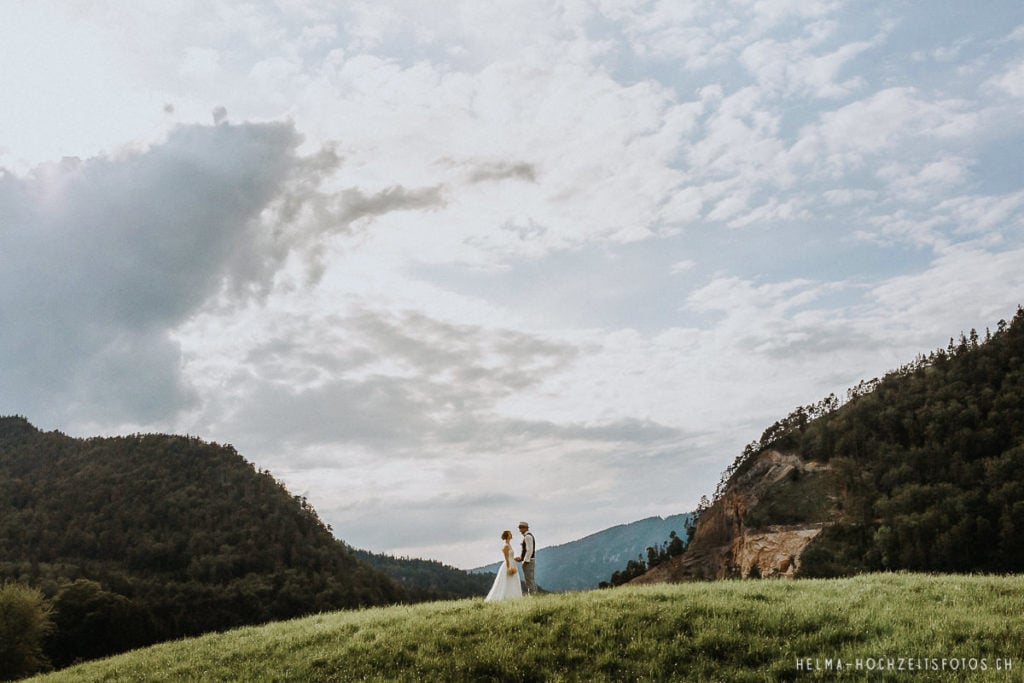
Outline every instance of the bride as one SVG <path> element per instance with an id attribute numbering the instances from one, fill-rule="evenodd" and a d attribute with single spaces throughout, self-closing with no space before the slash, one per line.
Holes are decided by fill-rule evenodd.
<path id="1" fill-rule="evenodd" d="M 492 588 L 486 597 L 484 601 L 500 601 L 498 600 L 520 598 L 522 593 L 518 571 L 514 561 L 514 552 L 510 546 L 510 542 L 513 536 L 511 530 L 505 530 L 500 536 L 505 542 L 503 548 L 504 562 L 498 569 Z"/>

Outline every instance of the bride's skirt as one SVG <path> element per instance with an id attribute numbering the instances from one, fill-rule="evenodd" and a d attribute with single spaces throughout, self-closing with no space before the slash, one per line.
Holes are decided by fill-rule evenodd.
<path id="1" fill-rule="evenodd" d="M 513 599 L 522 597 L 522 592 L 518 570 L 514 574 L 508 575 L 506 567 L 503 562 L 499 567 L 492 587 L 484 601 L 496 601 L 506 599 Z"/>

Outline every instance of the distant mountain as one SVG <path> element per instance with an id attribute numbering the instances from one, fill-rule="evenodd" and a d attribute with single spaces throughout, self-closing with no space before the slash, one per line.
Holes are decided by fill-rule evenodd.
<path id="1" fill-rule="evenodd" d="M 1011 324 L 1000 320 L 994 332 L 972 332 L 880 379 L 863 382 L 849 391 L 844 405 L 834 396 L 798 409 L 768 428 L 757 442 L 750 444 L 725 473 L 713 500 L 699 509 L 695 535 L 683 555 L 647 573 L 639 582 L 768 575 L 831 576 L 877 571 L 980 572 L 1024 572 L 1024 309 L 1019 309 Z"/>
<path id="2" fill-rule="evenodd" d="M 672 530 L 685 539 L 685 528 L 692 514 L 686 513 L 666 517 L 653 517 L 613 527 L 564 544 L 540 548 L 537 552 L 536 582 L 539 586 L 548 591 L 582 590 L 596 588 L 603 581 L 608 581 L 613 573 L 624 568 L 629 561 L 641 557 L 646 558 L 647 547 L 660 547 L 667 541 Z M 471 570 L 472 573 L 494 574 L 500 565 L 501 561 Z M 517 549 L 519 540 L 515 539 L 513 543 Z"/>
<path id="3" fill-rule="evenodd" d="M 57 630 L 48 646 L 48 656 L 57 666 L 172 638 L 340 608 L 393 603 L 409 599 L 409 592 L 378 570 L 361 561 L 330 532 L 303 498 L 292 495 L 266 471 L 257 471 L 230 446 L 207 443 L 196 438 L 155 434 L 108 438 L 75 439 L 57 432 L 42 433 L 22 417 L 1 417 L 0 422 L 0 582 L 15 581 L 39 588 L 54 605 Z"/>

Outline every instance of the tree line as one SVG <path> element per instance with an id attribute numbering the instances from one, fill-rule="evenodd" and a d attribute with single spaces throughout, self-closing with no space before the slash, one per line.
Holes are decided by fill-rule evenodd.
<path id="1" fill-rule="evenodd" d="M 489 574 L 474 574 L 444 564 L 438 561 L 388 555 L 350 548 L 356 558 L 386 574 L 400 585 L 406 592 L 410 600 L 416 601 L 453 599 L 486 595 L 494 578 Z"/>
<path id="2" fill-rule="evenodd" d="M 674 530 L 669 533 L 669 539 L 665 541 L 659 546 L 650 546 L 646 548 L 646 556 L 638 555 L 636 559 L 629 560 L 625 568 L 614 572 L 608 581 L 603 581 L 599 583 L 599 588 L 608 588 L 622 585 L 667 561 L 682 554 L 685 549 L 685 541 Z"/>

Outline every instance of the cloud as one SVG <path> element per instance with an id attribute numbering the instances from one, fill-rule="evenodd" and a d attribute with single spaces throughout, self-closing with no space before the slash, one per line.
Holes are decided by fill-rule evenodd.
<path id="1" fill-rule="evenodd" d="M 748 46 L 787 21 L 815 20 L 835 10 L 836 3 L 828 1 L 791 2 L 787 0 L 724 4 L 707 0 L 682 4 L 666 0 L 655 2 L 600 3 L 601 11 L 608 19 L 621 25 L 632 50 L 642 57 L 681 63 L 686 70 L 699 71 L 715 68 L 734 60 Z"/>
<path id="2" fill-rule="evenodd" d="M 876 171 L 876 175 L 886 183 L 886 191 L 901 199 L 912 202 L 932 202 L 937 197 L 948 196 L 952 189 L 962 184 L 967 180 L 972 162 L 964 157 L 948 156 L 929 162 L 917 169 L 908 168 L 906 164 L 896 161 L 885 164 Z"/>
<path id="3" fill-rule="evenodd" d="M 854 233 L 856 238 L 884 246 L 893 246 L 901 243 L 936 249 L 940 249 L 951 244 L 944 228 L 948 223 L 945 217 L 927 214 L 906 209 L 898 209 L 890 213 L 872 216 L 866 221 L 874 230 L 860 229 Z"/>
<path id="4" fill-rule="evenodd" d="M 802 219 L 808 219 L 813 214 L 804 207 L 806 200 L 800 197 L 795 197 L 781 202 L 775 198 L 771 198 L 743 215 L 734 218 L 728 221 L 729 226 L 738 228 L 753 225 L 757 225 L 761 227 L 783 223 L 792 223 Z"/>
<path id="5" fill-rule="evenodd" d="M 971 245 L 953 245 L 944 250 L 924 272 L 895 276 L 872 288 L 869 295 L 879 316 L 892 321 L 893 333 L 908 337 L 911 344 L 918 344 L 918 353 L 944 345 L 944 340 L 957 331 L 974 327 L 980 330 L 1002 317 L 1011 318 L 1024 292 L 1024 275 L 1019 266 L 1024 258 L 1024 249 L 1016 248 L 1003 251 L 990 251 Z"/>
<path id="6" fill-rule="evenodd" d="M 7 173 L 0 174 L 0 214 L 6 218 L 0 239 L 0 350 L 10 367 L 0 392 L 3 409 L 63 422 L 71 416 L 160 422 L 196 398 L 179 377 L 179 352 L 168 333 L 229 282 L 238 287 L 258 284 L 272 273 L 250 264 L 263 262 L 256 218 L 277 193 L 294 163 L 299 137 L 291 126 L 274 124 L 180 128 L 163 143 L 142 152 L 41 165 L 23 177 Z"/>
<path id="7" fill-rule="evenodd" d="M 990 87 L 1001 91 L 1015 98 L 1019 98 L 1024 97 L 1024 59 L 1011 65 L 1001 74 L 994 76 L 987 81 L 986 85 Z"/>
<path id="8" fill-rule="evenodd" d="M 544 423 L 510 422 L 496 411 L 496 404 L 504 398 L 535 385 L 573 361 L 580 349 L 510 329 L 490 329 L 475 325 L 455 325 L 414 312 L 401 314 L 365 309 L 328 321 L 296 317 L 285 331 L 260 343 L 247 354 L 248 372 L 227 389 L 245 399 L 231 418 L 241 430 L 262 434 L 261 438 L 285 443 L 299 438 L 306 443 L 339 443 L 374 444 L 395 455 L 420 450 L 424 457 L 432 457 L 437 444 L 495 448 L 494 444 L 510 439 L 554 438 L 555 425 Z M 609 434 L 597 429 L 594 438 L 605 439 Z M 651 432 L 632 430 L 637 438 Z M 574 434 L 588 433 L 575 427 Z"/>
<path id="9" fill-rule="evenodd" d="M 531 164 L 523 162 L 494 162 L 477 165 L 469 174 L 469 182 L 473 183 L 489 181 L 499 181 L 509 179 L 536 182 L 537 178 L 536 168 Z"/>
<path id="10" fill-rule="evenodd" d="M 188 79 L 203 80 L 213 79 L 221 69 L 221 54 L 218 50 L 207 48 L 189 47 L 184 52 L 182 61 L 178 68 L 179 74 Z M 214 110 L 215 120 L 218 112 Z"/>
<path id="11" fill-rule="evenodd" d="M 349 224 L 358 220 L 382 215 L 396 211 L 400 211 L 440 207 L 444 205 L 443 190 L 441 186 L 412 189 L 397 185 L 382 190 L 373 194 L 366 194 L 361 189 L 350 188 L 340 192 L 339 199 L 344 208 L 341 218 L 344 223 Z"/>
<path id="12" fill-rule="evenodd" d="M 873 47 L 873 43 L 862 41 L 846 44 L 826 54 L 815 54 L 810 51 L 818 40 L 804 39 L 781 43 L 769 38 L 747 46 L 740 55 L 740 61 L 755 75 L 762 86 L 778 92 L 783 96 L 806 95 L 821 98 L 838 98 L 847 96 L 865 84 L 862 78 L 853 77 L 841 82 L 836 82 L 840 72 L 849 61 Z"/>
<path id="13" fill-rule="evenodd" d="M 681 274 L 692 270 L 697 264 L 693 259 L 686 259 L 673 263 L 671 266 L 671 272 L 674 274 Z"/>
<path id="14" fill-rule="evenodd" d="M 949 216 L 954 223 L 956 232 L 963 235 L 982 234 L 1010 235 L 1016 232 L 1024 221 L 1024 190 L 1001 195 L 987 196 L 962 195 L 944 201 L 935 207 L 935 214 Z"/>
<path id="15" fill-rule="evenodd" d="M 878 194 L 876 191 L 863 189 L 848 189 L 847 188 L 824 191 L 823 196 L 829 204 L 840 206 L 849 205 L 855 203 L 866 203 L 870 202 L 876 198 Z"/>
<path id="16" fill-rule="evenodd" d="M 807 127 L 789 152 L 790 160 L 829 171 L 835 178 L 863 167 L 869 159 L 887 150 L 896 149 L 912 140 L 928 139 L 951 140 L 968 138 L 977 128 L 980 119 L 967 101 L 954 99 L 930 100 L 913 87 L 886 88 L 833 111 L 822 113 L 817 123 Z"/>
<path id="17" fill-rule="evenodd" d="M 520 411 L 515 404 L 522 398 L 547 393 L 551 382 L 572 368 L 582 356 L 595 352 L 589 341 L 579 344 L 499 326 L 451 323 L 416 311 L 399 312 L 356 307 L 345 314 L 325 316 L 314 307 L 306 313 L 292 313 L 285 323 L 267 328 L 243 315 L 235 332 L 200 325 L 186 335 L 190 371 L 206 377 L 219 399 L 208 403 L 202 419 L 219 432 L 242 434 L 272 451 L 295 452 L 314 445 L 373 450 L 383 459 L 447 460 L 472 454 L 514 452 L 570 443 L 599 450 L 625 448 L 646 452 L 677 442 L 685 436 L 678 429 L 648 417 L 583 413 L 572 417 Z M 192 344 L 212 337 L 223 338 L 238 366 L 235 372 L 219 377 L 192 363 Z M 329 465 L 336 456 L 324 453 L 314 457 L 326 459 L 307 464 Z M 273 298 L 266 305 L 272 311 L 278 304 Z"/>
<path id="18" fill-rule="evenodd" d="M 948 164 L 944 163 L 927 164 L 919 173 L 910 172 L 899 164 L 893 164 L 880 170 L 880 175 L 891 176 L 889 191 L 901 198 L 919 202 L 920 206 L 908 206 L 869 217 L 866 223 L 875 230 L 860 229 L 855 233 L 858 238 L 889 245 L 902 243 L 932 247 L 940 254 L 950 247 L 962 242 L 982 242 L 973 246 L 997 247 L 1005 241 L 1012 244 L 1024 217 L 1024 191 L 993 195 L 953 194 L 947 190 L 959 183 L 962 169 L 957 159 Z"/>

